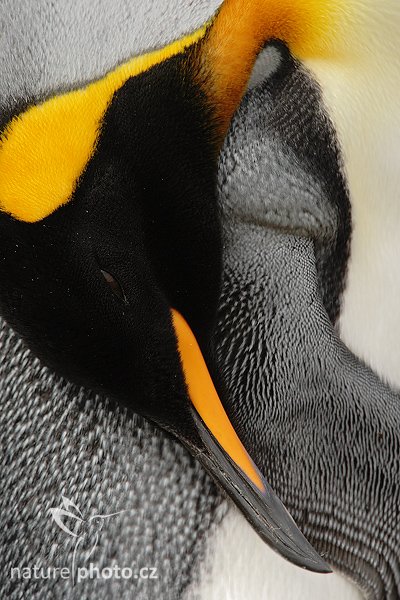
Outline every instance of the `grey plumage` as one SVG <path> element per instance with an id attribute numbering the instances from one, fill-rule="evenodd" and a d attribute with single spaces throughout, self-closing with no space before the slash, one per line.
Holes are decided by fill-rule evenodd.
<path id="1" fill-rule="evenodd" d="M 138 416 L 131 414 L 84 390 L 80 390 L 52 374 L 37 361 L 14 333 L 1 320 L 0 341 L 0 419 L 1 441 L 0 484 L 0 598 L 121 598 L 178 600 L 196 572 L 195 565 L 201 555 L 209 528 L 218 523 L 227 508 L 217 490 L 198 464 L 181 446 Z M 126 511 L 105 522 L 92 561 L 101 568 L 117 565 L 130 568 L 157 567 L 158 580 L 87 580 L 72 586 L 71 579 L 11 579 L 11 567 L 65 567 L 71 569 L 74 540 L 58 528 L 48 511 L 51 507 L 60 506 L 62 494 L 73 501 L 85 516 Z M 78 554 L 78 564 L 84 566 L 84 555 Z"/>
<path id="2" fill-rule="evenodd" d="M 0 70 L 1 74 L 0 107 L 4 110 L 11 103 L 40 98 L 52 91 L 65 88 L 70 89 L 72 85 L 100 77 L 106 72 L 130 57 L 162 46 L 203 25 L 216 10 L 222 0 L 198 0 L 182 3 L 177 11 L 176 0 L 148 0 L 144 2 L 136 0 L 100 0 L 65 2 L 61 0 L 2 0 L 0 8 Z"/>

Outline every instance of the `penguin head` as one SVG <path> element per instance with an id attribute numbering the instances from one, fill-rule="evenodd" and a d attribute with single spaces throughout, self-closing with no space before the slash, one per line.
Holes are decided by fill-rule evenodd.
<path id="1" fill-rule="evenodd" d="M 141 399 L 147 396 L 154 380 L 160 379 L 160 394 L 168 395 L 170 385 L 179 387 L 176 371 L 167 356 L 178 358 L 171 318 L 171 307 L 180 311 L 207 340 L 217 305 L 221 272 L 221 244 L 215 192 L 214 142 L 207 130 L 208 117 L 192 83 L 184 84 L 186 55 L 179 55 L 137 74 L 137 63 L 121 67 L 128 73 L 122 86 L 120 69 L 88 87 L 46 100 L 14 118 L 4 132 L 2 142 L 4 271 L 9 281 L 2 300 L 9 308 L 10 320 L 20 322 L 26 336 L 39 355 L 67 377 L 115 395 L 128 403 L 139 402 L 135 408 L 152 416 L 151 404 L 140 405 Z M 156 412 L 159 416 L 166 405 L 157 400 Z M 17 187 L 26 185 L 26 194 Z"/>
<path id="2" fill-rule="evenodd" d="M 255 26 L 258 14 L 252 9 L 237 21 L 237 2 L 228 0 L 208 26 L 163 50 L 129 61 L 102 78 L 81 88 L 46 98 L 11 117 L 2 129 L 0 148 L 1 310 L 38 356 L 68 379 L 104 393 L 150 419 L 179 438 L 200 461 L 234 501 L 262 538 L 288 559 L 308 569 L 327 573 L 330 569 L 306 541 L 243 446 L 223 407 L 235 400 L 225 397 L 224 383 L 214 357 L 213 338 L 222 278 L 222 245 L 219 207 L 216 196 L 218 155 L 234 111 L 243 97 L 253 64 L 265 41 L 264 32 Z"/>

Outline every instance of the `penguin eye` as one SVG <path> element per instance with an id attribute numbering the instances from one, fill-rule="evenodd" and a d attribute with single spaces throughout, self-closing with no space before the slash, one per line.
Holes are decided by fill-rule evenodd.
<path id="1" fill-rule="evenodd" d="M 127 304 L 128 302 L 122 287 L 120 284 L 113 275 L 106 271 L 102 269 L 101 268 L 101 272 L 106 282 L 109 286 L 114 294 L 122 300 Z"/>

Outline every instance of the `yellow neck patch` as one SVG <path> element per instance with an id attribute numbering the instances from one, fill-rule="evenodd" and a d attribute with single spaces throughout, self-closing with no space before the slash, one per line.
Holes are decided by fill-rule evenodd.
<path id="1" fill-rule="evenodd" d="M 204 36 L 206 26 L 196 32 L 160 50 L 135 58 L 120 66 L 100 80 L 90 84 L 83 88 L 60 95 L 33 107 L 13 119 L 0 137 L 0 210 L 9 214 L 19 220 L 32 223 L 42 220 L 70 200 L 79 179 L 94 152 L 100 134 L 101 122 L 114 93 L 130 78 L 139 75 L 154 66 L 181 52 Z"/>

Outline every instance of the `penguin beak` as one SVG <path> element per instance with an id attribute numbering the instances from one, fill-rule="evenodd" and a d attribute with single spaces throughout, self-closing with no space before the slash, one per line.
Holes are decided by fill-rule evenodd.
<path id="1" fill-rule="evenodd" d="M 217 482 L 232 499 L 261 538 L 285 558 L 302 568 L 319 573 L 331 573 L 329 565 L 322 559 L 308 542 L 245 449 L 227 415 L 215 387 L 199 346 L 193 333 L 184 318 L 176 311 L 171 311 L 182 367 L 191 404 L 192 416 L 201 444 L 193 447 L 193 443 L 184 442 Z"/>

